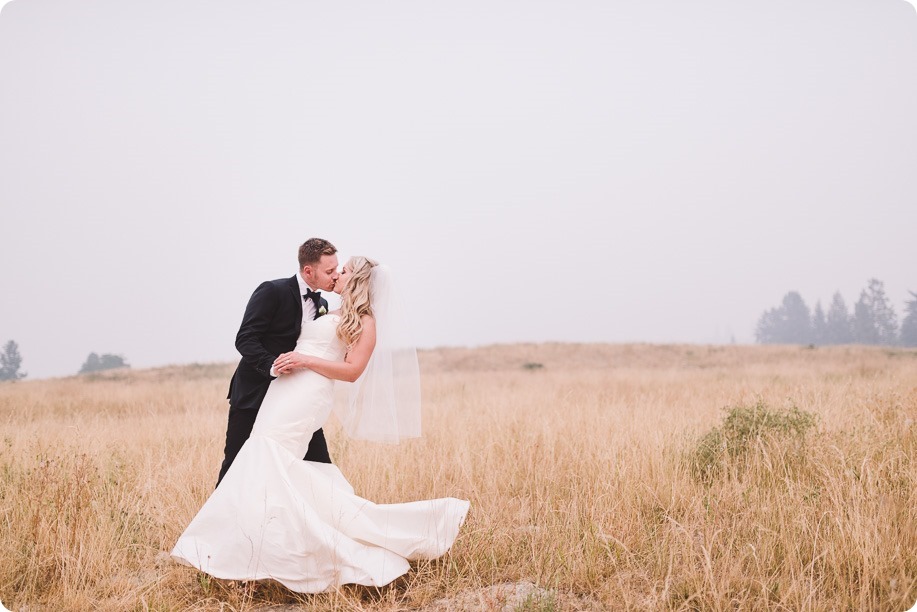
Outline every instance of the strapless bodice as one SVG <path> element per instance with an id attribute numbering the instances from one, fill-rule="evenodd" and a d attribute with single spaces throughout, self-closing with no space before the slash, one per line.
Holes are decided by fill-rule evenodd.
<path id="1" fill-rule="evenodd" d="M 345 347 L 342 342 L 337 336 L 336 331 L 341 317 L 336 314 L 328 314 L 315 320 L 304 323 L 294 351 L 307 355 L 314 356 L 333 361 L 339 361 L 343 356 Z"/>

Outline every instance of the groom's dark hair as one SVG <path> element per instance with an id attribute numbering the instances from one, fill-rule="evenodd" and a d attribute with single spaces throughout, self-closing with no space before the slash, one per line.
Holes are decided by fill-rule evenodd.
<path id="1" fill-rule="evenodd" d="M 328 241 L 320 238 L 310 238 L 299 247 L 298 256 L 300 269 L 307 265 L 313 265 L 319 262 L 323 255 L 334 255 L 337 251 L 336 247 Z"/>

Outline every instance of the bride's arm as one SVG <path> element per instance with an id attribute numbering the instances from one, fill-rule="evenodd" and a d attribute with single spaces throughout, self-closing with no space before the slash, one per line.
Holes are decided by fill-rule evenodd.
<path id="1" fill-rule="evenodd" d="M 296 369 L 310 369 L 330 379 L 352 382 L 356 381 L 365 369 L 375 346 L 376 338 L 375 319 L 369 315 L 365 315 L 361 318 L 362 326 L 362 333 L 354 345 L 347 353 L 343 361 L 332 361 L 293 352 L 280 355 L 275 363 L 275 368 L 284 374 Z M 278 363 L 285 364 L 284 359 L 290 360 L 290 365 L 281 365 L 278 369 Z"/>

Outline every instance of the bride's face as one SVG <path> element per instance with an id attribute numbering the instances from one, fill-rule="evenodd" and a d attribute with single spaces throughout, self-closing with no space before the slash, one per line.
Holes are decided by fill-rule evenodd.
<path id="1" fill-rule="evenodd" d="M 349 263 L 345 264 L 340 273 L 338 278 L 335 282 L 333 289 L 334 292 L 340 295 L 350 278 L 351 274 L 351 269 Z"/>

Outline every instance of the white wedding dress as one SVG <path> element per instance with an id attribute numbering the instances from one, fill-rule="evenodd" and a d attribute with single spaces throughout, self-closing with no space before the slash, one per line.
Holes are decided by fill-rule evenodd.
<path id="1" fill-rule="evenodd" d="M 450 549 L 470 507 L 467 501 L 451 498 L 393 504 L 376 504 L 356 496 L 353 489 L 335 465 L 302 461 L 313 433 L 322 426 L 332 410 L 334 382 L 308 369 L 273 380 L 265 397 L 250 436 L 218 486 L 178 540 L 171 558 L 219 578 L 238 580 L 273 579 L 298 592 L 322 592 L 343 584 L 382 586 L 409 571 L 408 560 L 437 558 Z M 341 360 L 345 349 L 336 335 L 338 316 L 328 315 L 304 324 L 295 351 L 331 360 Z"/>

